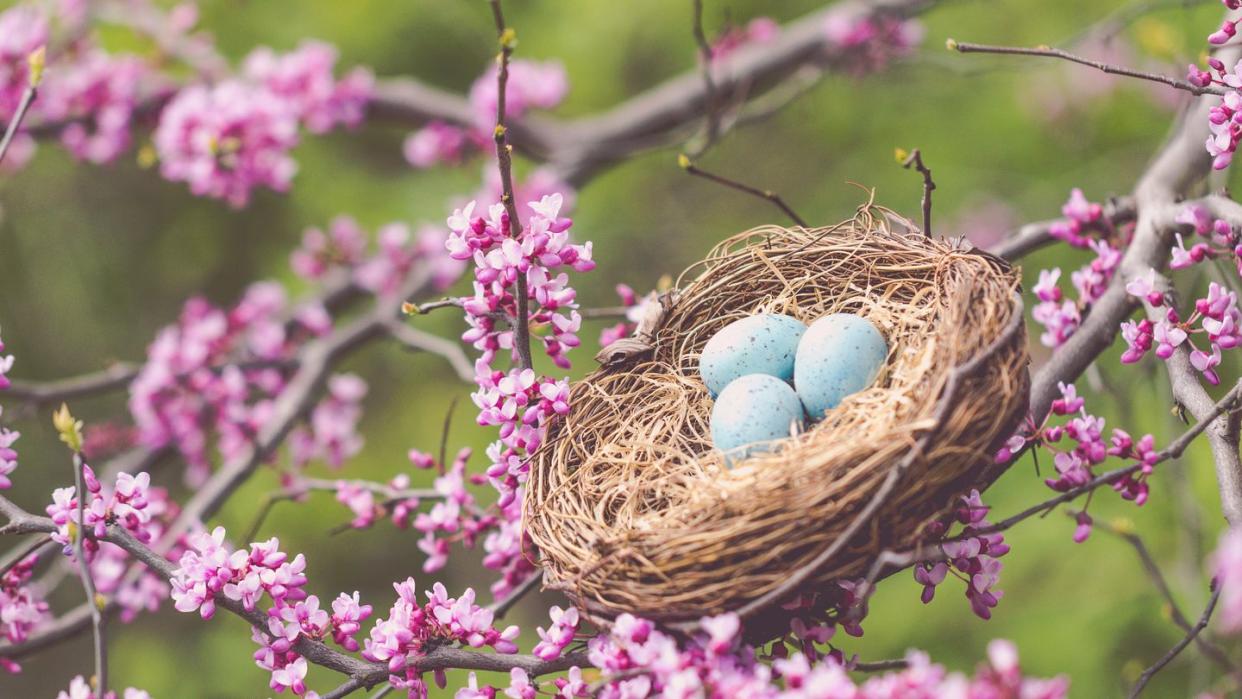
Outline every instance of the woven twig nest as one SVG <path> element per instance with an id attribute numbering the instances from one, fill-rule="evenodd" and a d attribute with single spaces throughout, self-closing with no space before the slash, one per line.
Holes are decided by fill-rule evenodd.
<path id="1" fill-rule="evenodd" d="M 679 289 L 650 338 L 651 352 L 627 365 L 601 368 L 572 386 L 570 414 L 549 426 L 547 441 L 533 460 L 525 498 L 525 522 L 551 586 L 567 591 L 589 615 L 604 619 L 625 611 L 669 623 L 732 610 L 746 615 L 827 581 L 863 577 L 881 551 L 916 547 L 925 527 L 973 487 L 984 488 L 998 475 L 991 456 L 1025 415 L 1030 384 L 1017 273 L 1000 259 L 960 245 L 892 229 L 885 211 L 864 207 L 853 220 L 824 229 L 757 228 L 723 242 L 678 281 Z M 698 373 L 698 357 L 707 340 L 729 322 L 760 312 L 784 313 L 808 322 L 838 310 L 865 315 L 883 332 L 891 348 L 887 364 L 872 386 L 845 399 L 822 420 L 773 450 L 727 467 L 708 436 L 712 400 Z"/>

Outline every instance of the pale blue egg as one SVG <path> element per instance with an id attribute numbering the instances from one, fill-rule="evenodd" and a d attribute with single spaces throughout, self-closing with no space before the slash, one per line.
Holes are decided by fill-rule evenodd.
<path id="1" fill-rule="evenodd" d="M 869 320 L 853 314 L 837 313 L 816 320 L 803 335 L 797 350 L 795 364 L 794 385 L 806 411 L 813 421 L 822 418 L 826 411 L 838 405 L 845 397 L 870 385 L 886 362 L 888 347 L 883 335 Z"/>
<path id="2" fill-rule="evenodd" d="M 758 314 L 731 323 L 720 330 L 706 344 L 700 356 L 700 373 L 711 394 L 715 396 L 734 380 L 750 374 L 764 374 L 788 381 L 793 378 L 795 357 L 799 341 L 806 328 L 803 323 L 789 316 L 774 314 Z"/>
<path id="3" fill-rule="evenodd" d="M 794 424 L 801 426 L 804 420 L 802 405 L 795 391 L 784 380 L 765 374 L 754 374 L 741 377 L 729 383 L 715 400 L 710 421 L 710 430 L 715 447 L 734 457 L 742 457 L 765 449 L 771 441 L 789 437 Z"/>

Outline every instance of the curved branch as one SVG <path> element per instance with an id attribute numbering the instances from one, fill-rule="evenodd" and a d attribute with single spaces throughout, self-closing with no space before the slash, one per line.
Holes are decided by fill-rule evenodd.
<path id="1" fill-rule="evenodd" d="M 585 653 L 569 654 L 548 662 L 532 655 L 507 655 L 486 653 L 446 646 L 438 648 L 414 660 L 411 665 L 419 672 L 447 669 L 459 669 L 504 672 L 519 668 L 534 676 L 557 672 L 587 661 Z M 310 662 L 347 675 L 362 687 L 370 687 L 383 681 L 391 674 L 386 664 L 370 662 L 334 649 L 319 641 L 302 636 L 294 644 L 293 648 Z M 109 525 L 103 540 L 120 547 L 152 571 L 170 581 L 175 575 L 176 565 L 142 543 L 126 530 L 114 524 Z M 53 533 L 57 527 L 49 518 L 28 514 L 0 495 L 0 510 L 10 517 L 10 524 L 18 524 L 25 530 L 30 532 Z M 218 594 L 215 604 L 260 629 L 267 629 L 267 618 L 261 610 L 247 610 L 240 602 Z"/>

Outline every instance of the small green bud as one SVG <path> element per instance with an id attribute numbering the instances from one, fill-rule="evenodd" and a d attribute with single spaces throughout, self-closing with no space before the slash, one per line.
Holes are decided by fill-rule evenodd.
<path id="1" fill-rule="evenodd" d="M 41 46 L 30 53 L 27 58 L 28 66 L 28 76 L 30 85 L 37 88 L 41 83 L 46 63 L 46 51 L 45 47 Z"/>
<path id="2" fill-rule="evenodd" d="M 62 403 L 61 407 L 52 415 L 53 424 L 59 435 L 60 440 L 68 446 L 73 452 L 80 452 L 82 447 L 82 433 L 83 421 L 74 419 L 66 404 Z"/>

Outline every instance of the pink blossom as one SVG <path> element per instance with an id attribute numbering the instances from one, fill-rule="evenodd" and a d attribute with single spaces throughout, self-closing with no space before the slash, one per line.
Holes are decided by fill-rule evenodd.
<path id="1" fill-rule="evenodd" d="M 1138 297 L 1153 305 L 1158 307 L 1163 304 L 1163 292 L 1156 287 L 1156 273 L 1154 269 L 1149 269 L 1146 275 L 1136 277 L 1128 282 L 1125 287 L 1128 294 Z"/>
<path id="2" fill-rule="evenodd" d="M 745 25 L 730 27 L 724 31 L 711 43 L 710 52 L 710 59 L 713 64 L 724 60 L 740 49 L 752 45 L 759 45 L 769 43 L 779 36 L 781 29 L 779 23 L 769 17 L 758 17 L 753 19 Z"/>
<path id="3" fill-rule="evenodd" d="M 19 644 L 26 640 L 31 632 L 48 617 L 49 604 L 29 585 L 38 559 L 36 555 L 30 554 L 16 563 L 0 577 L 0 635 L 12 644 Z"/>
<path id="4" fill-rule="evenodd" d="M 36 6 L 22 3 L 14 5 L 0 14 L 0 120 L 7 124 L 15 113 L 26 86 L 29 72 L 27 61 L 29 54 L 48 43 L 48 27 L 46 18 Z"/>
<path id="5" fill-rule="evenodd" d="M 431 121 L 424 127 L 408 135 L 403 144 L 403 155 L 409 164 L 417 168 L 428 168 L 438 164 L 457 164 L 462 161 L 469 146 L 478 144 L 479 139 L 472 138 L 472 134 L 463 129 L 438 121 Z"/>
<path id="6" fill-rule="evenodd" d="M 61 131 L 61 141 L 76 158 L 98 164 L 112 161 L 129 148 L 131 141 L 131 124 L 140 93 L 141 81 L 148 77 L 149 71 L 138 57 L 110 55 L 98 50 L 93 50 L 57 70 L 51 70 L 41 91 L 39 105 L 44 117 L 50 120 L 74 120 Z"/>
<path id="7" fill-rule="evenodd" d="M 356 69 L 338 83 L 333 76 L 333 69 L 337 59 L 337 51 L 333 46 L 319 41 L 305 41 L 295 50 L 282 56 L 267 48 L 260 48 L 251 52 L 244 61 L 243 73 L 247 79 L 266 88 L 273 95 L 291 107 L 296 115 L 312 133 L 326 133 L 337 125 L 356 126 L 362 121 L 374 81 L 370 72 L 362 68 Z"/>
<path id="8" fill-rule="evenodd" d="M 236 80 L 227 80 L 210 87 L 198 85 L 184 88 L 162 112 L 153 140 L 161 161 L 161 173 L 170 180 L 187 182 L 193 194 L 226 200 L 234 208 L 245 207 L 255 187 L 265 187 L 281 192 L 287 191 L 297 166 L 287 152 L 298 142 L 298 115 L 269 90 Z"/>
<path id="9" fill-rule="evenodd" d="M 1220 588 L 1220 603 L 1219 622 L 1222 631 L 1235 634 L 1242 630 L 1242 529 L 1231 528 L 1222 535 L 1213 558 L 1213 568 L 1216 581 Z"/>
<path id="10" fill-rule="evenodd" d="M 507 118 L 519 119 L 530 109 L 550 109 L 558 105 L 568 92 L 568 79 L 564 67 L 557 61 L 540 62 L 519 59 L 510 61 L 505 104 Z M 476 128 L 490 134 L 497 116 L 497 69 L 493 64 L 472 85 L 469 98 L 475 117 Z"/>
<path id="11" fill-rule="evenodd" d="M 925 32 L 922 24 L 917 21 L 886 14 L 859 14 L 855 8 L 844 8 L 829 13 L 824 22 L 823 29 L 827 47 L 842 52 L 852 72 L 860 75 L 881 70 L 894 59 L 908 55 L 922 42 Z"/>
<path id="12" fill-rule="evenodd" d="M 308 228 L 303 234 L 302 245 L 291 254 L 290 263 L 295 273 L 308 280 L 319 280 L 331 269 L 338 266 L 351 267 L 360 263 L 364 258 L 367 244 L 366 235 L 352 217 L 340 216 L 330 222 L 327 233 L 318 228 Z"/>
<path id="13" fill-rule="evenodd" d="M 20 432 L 4 427 L 0 427 L 0 490 L 9 488 L 13 485 L 9 477 L 18 466 L 18 453 L 12 446 L 20 436 Z M 0 415 L 4 411 L 0 407 Z"/>
<path id="14" fill-rule="evenodd" d="M 1154 324 L 1152 331 L 1153 337 L 1157 344 L 1156 354 L 1162 359 L 1168 359 L 1173 353 L 1176 347 L 1185 341 L 1187 337 L 1185 330 L 1166 320 L 1160 320 Z"/>
<path id="15" fill-rule="evenodd" d="M 71 682 L 68 689 L 59 692 L 56 699 L 117 699 L 116 691 L 109 691 L 101 697 L 97 695 L 96 691 L 84 677 L 78 675 Z M 152 699 L 146 691 L 130 687 L 123 691 L 122 699 Z"/>
<path id="16" fill-rule="evenodd" d="M 533 654 L 544 660 L 552 660 L 560 656 L 564 649 L 573 641 L 579 622 L 578 609 L 571 607 L 563 611 L 559 606 L 552 606 L 548 612 L 552 622 L 547 631 L 542 627 L 536 628 L 541 641 L 534 647 Z"/>

